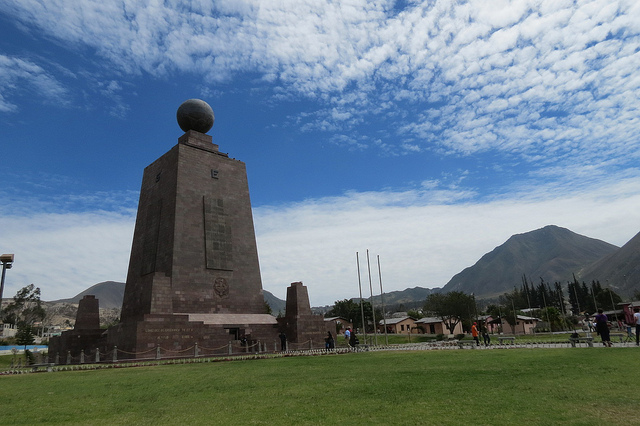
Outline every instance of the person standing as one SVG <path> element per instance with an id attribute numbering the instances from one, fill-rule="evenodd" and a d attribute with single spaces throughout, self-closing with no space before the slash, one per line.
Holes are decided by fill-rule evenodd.
<path id="1" fill-rule="evenodd" d="M 636 341 L 636 346 L 640 346 L 640 309 L 636 307 L 635 309 L 634 307 L 634 314 L 633 316 L 635 325 Z"/>
<path id="2" fill-rule="evenodd" d="M 281 341 L 281 351 L 283 351 L 283 352 L 287 350 L 287 340 L 286 335 L 283 330 L 279 335 L 279 337 Z"/>
<path id="3" fill-rule="evenodd" d="M 484 328 L 483 327 L 482 332 L 483 339 L 485 346 L 489 346 L 490 344 L 491 339 L 489 334 L 486 328 Z"/>
<path id="4" fill-rule="evenodd" d="M 478 331 L 477 324 L 478 323 L 474 322 L 471 329 L 472 336 L 475 341 L 477 346 L 479 346 L 479 335 Z"/>
<path id="5" fill-rule="evenodd" d="M 608 323 L 608 317 L 604 314 L 602 309 L 598 309 L 598 313 L 595 317 L 596 331 L 601 337 L 603 345 L 608 347 L 612 346 L 610 339 L 610 333 Z"/>
<path id="6" fill-rule="evenodd" d="M 357 347 L 359 344 L 359 340 L 356 335 L 355 330 L 352 330 L 350 334 L 349 345 L 354 348 L 358 348 Z"/>
<path id="7" fill-rule="evenodd" d="M 327 336 L 325 339 L 325 349 L 328 350 L 333 349 L 335 346 L 333 337 L 330 331 L 327 332 Z"/>
<path id="8" fill-rule="evenodd" d="M 351 333 L 350 327 L 348 327 L 345 332 L 344 335 L 346 341 L 349 342 Z"/>

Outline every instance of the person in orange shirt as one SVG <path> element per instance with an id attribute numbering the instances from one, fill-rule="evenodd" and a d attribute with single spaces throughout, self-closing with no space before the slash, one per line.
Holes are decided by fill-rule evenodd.
<path id="1" fill-rule="evenodd" d="M 476 322 L 474 322 L 471 329 L 472 336 L 478 347 L 479 345 L 479 335 Z"/>

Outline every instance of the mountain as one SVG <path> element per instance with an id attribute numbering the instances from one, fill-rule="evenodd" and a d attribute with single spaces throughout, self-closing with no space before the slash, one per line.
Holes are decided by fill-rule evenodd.
<path id="1" fill-rule="evenodd" d="M 521 285 L 523 275 L 538 283 L 541 276 L 546 282 L 566 282 L 572 280 L 572 274 L 601 259 L 616 252 L 618 247 L 603 241 L 580 235 L 561 227 L 550 225 L 540 229 L 512 236 L 504 243 L 485 255 L 475 264 L 454 276 L 443 288 L 442 292 L 459 291 L 475 294 L 477 298 L 494 297 Z"/>
<path id="2" fill-rule="evenodd" d="M 408 288 L 400 291 L 393 291 L 384 294 L 385 311 L 404 311 L 414 309 L 418 309 L 423 306 L 426 299 L 430 294 L 439 292 L 442 289 L 438 288 L 430 289 L 417 286 L 412 288 Z M 381 306 L 382 299 L 381 299 L 380 295 L 374 295 L 373 300 L 374 305 L 377 307 Z M 360 298 L 353 298 L 352 300 L 359 303 Z M 365 301 L 370 301 L 370 298 L 364 297 Z"/>
<path id="3" fill-rule="evenodd" d="M 52 301 L 46 303 L 53 304 L 78 304 L 81 299 L 86 295 L 94 295 L 99 301 L 100 309 L 121 309 L 126 284 L 121 282 L 105 281 L 94 285 L 71 298 Z M 281 311 L 284 313 L 286 304 L 284 300 L 279 299 L 265 289 L 264 293 L 264 299 L 270 306 L 274 315 Z"/>
<path id="4" fill-rule="evenodd" d="M 284 316 L 286 307 L 286 301 L 278 298 L 268 291 L 263 290 L 263 295 L 265 302 L 270 306 L 273 316 L 277 316 L 280 311 Z"/>
<path id="5" fill-rule="evenodd" d="M 628 242 L 618 250 L 586 267 L 576 274 L 579 281 L 583 281 L 589 283 L 594 280 L 598 280 L 603 287 L 610 287 L 617 293 L 622 296 L 631 297 L 635 292 L 639 290 L 638 285 L 640 282 L 640 233 L 638 233 Z"/>
<path id="6" fill-rule="evenodd" d="M 541 278 L 550 283 L 557 281 L 564 283 L 571 280 L 574 273 L 580 281 L 598 280 L 603 287 L 609 286 L 622 296 L 630 296 L 637 290 L 640 279 L 640 232 L 621 248 L 605 242 L 580 235 L 561 227 L 551 225 L 540 229 L 512 236 L 504 243 L 485 255 L 472 266 L 455 275 L 444 287 L 431 289 L 416 287 L 385 293 L 385 310 L 406 310 L 420 308 L 430 294 L 438 292 L 461 291 L 474 294 L 478 299 L 498 296 L 520 286 L 523 274 L 536 283 Z M 72 298 L 46 303 L 75 304 L 85 295 L 92 294 L 99 298 L 101 309 L 121 308 L 125 284 L 111 281 L 107 281 L 93 286 Z M 264 300 L 270 305 L 273 315 L 284 312 L 287 303 L 264 289 Z M 311 308 L 316 313 L 324 313 L 333 306 Z M 374 299 L 374 305 L 379 306 L 381 302 L 379 294 Z"/>
<path id="7" fill-rule="evenodd" d="M 66 303 L 77 304 L 86 295 L 94 295 L 99 301 L 99 305 L 101 309 L 110 309 L 114 308 L 121 309 L 125 287 L 125 283 L 110 281 L 106 281 L 94 285 L 71 298 L 53 301 L 50 303 Z"/>

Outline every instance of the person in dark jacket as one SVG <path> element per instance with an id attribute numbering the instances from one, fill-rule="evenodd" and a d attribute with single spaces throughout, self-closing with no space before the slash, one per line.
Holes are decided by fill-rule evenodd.
<path id="1" fill-rule="evenodd" d="M 358 346 L 359 342 L 359 341 L 356 335 L 355 330 L 352 330 L 350 336 L 349 344 L 350 346 L 355 348 Z"/>
<path id="2" fill-rule="evenodd" d="M 602 340 L 603 345 L 610 347 L 612 346 L 610 339 L 610 333 L 608 323 L 608 317 L 604 314 L 602 309 L 598 309 L 598 314 L 595 316 L 596 328 L 597 333 L 599 334 Z"/>
<path id="3" fill-rule="evenodd" d="M 330 350 L 328 349 L 332 349 L 336 346 L 335 345 L 334 339 L 330 331 L 327 332 L 327 336 L 325 339 L 325 349 Z"/>

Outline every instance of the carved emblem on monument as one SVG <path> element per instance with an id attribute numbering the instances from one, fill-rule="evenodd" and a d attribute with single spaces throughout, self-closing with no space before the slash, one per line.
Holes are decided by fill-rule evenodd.
<path id="1" fill-rule="evenodd" d="M 222 277 L 217 277 L 214 282 L 214 290 L 217 295 L 222 298 L 226 298 L 228 296 L 229 292 L 229 287 L 226 279 Z"/>

